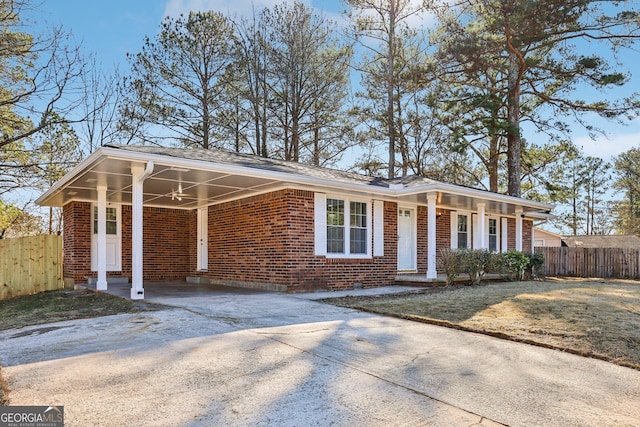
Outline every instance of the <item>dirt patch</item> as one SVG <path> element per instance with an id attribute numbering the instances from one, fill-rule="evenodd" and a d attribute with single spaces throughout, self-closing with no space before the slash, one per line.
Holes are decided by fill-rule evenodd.
<path id="1" fill-rule="evenodd" d="M 595 357 L 640 370 L 640 283 L 635 281 L 613 280 L 550 279 L 545 281 L 493 283 L 473 287 L 460 285 L 427 289 L 401 294 L 366 297 L 350 297 L 322 300 L 328 303 L 382 314 L 441 325 L 554 348 L 586 356 Z"/>

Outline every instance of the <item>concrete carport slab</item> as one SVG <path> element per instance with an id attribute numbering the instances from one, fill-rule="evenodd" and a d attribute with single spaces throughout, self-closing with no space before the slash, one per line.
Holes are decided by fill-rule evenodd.
<path id="1" fill-rule="evenodd" d="M 156 311 L 43 325 L 0 333 L 0 362 L 12 389 L 11 398 L 14 405 L 64 404 L 67 425 L 163 425 L 186 426 L 233 425 L 321 426 L 330 425 L 424 425 L 461 426 L 471 425 L 572 426 L 640 425 L 640 372 L 597 360 L 460 331 L 368 314 L 311 301 L 309 294 L 293 295 L 254 292 L 249 294 L 224 294 L 153 298 L 172 308 Z"/>

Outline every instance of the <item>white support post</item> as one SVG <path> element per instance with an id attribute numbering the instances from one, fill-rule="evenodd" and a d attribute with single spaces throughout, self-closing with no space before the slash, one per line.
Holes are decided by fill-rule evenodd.
<path id="1" fill-rule="evenodd" d="M 506 218 L 501 218 L 501 252 L 507 252 L 508 250 L 508 243 L 509 239 L 508 230 L 508 219 Z"/>
<path id="2" fill-rule="evenodd" d="M 486 227 L 485 214 L 485 203 L 477 203 L 477 210 L 476 225 L 477 233 L 473 233 L 477 236 L 478 242 L 473 246 L 479 249 L 487 249 Z"/>
<path id="3" fill-rule="evenodd" d="M 516 234 L 515 238 L 516 244 L 516 250 L 522 251 L 523 247 L 523 208 L 516 208 L 515 212 L 516 216 L 516 228 L 515 232 Z"/>
<path id="4" fill-rule="evenodd" d="M 428 215 L 427 219 L 428 223 L 427 256 L 427 279 L 437 279 L 436 246 L 436 206 L 437 194 L 428 194 L 427 197 L 428 206 L 427 204 L 428 212 L 427 210 Z"/>
<path id="5" fill-rule="evenodd" d="M 97 204 L 97 216 L 96 218 L 98 227 L 97 234 L 97 275 L 96 290 L 107 290 L 107 280 L 106 275 L 107 263 L 106 220 L 106 211 L 107 205 L 106 200 L 107 186 L 98 185 L 97 188 L 98 203 Z"/>
<path id="6" fill-rule="evenodd" d="M 153 172 L 153 162 L 148 162 L 146 170 L 142 164 L 133 164 L 131 168 L 132 178 L 132 275 L 131 299 L 136 300 L 144 298 L 143 276 L 143 186 L 144 180 Z"/>

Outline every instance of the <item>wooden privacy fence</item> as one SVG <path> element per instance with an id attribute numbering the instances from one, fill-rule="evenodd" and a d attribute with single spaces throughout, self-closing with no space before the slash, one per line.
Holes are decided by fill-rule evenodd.
<path id="1" fill-rule="evenodd" d="M 545 258 L 545 275 L 551 276 L 590 277 L 640 279 L 640 249 L 606 248 L 551 247 L 536 247 L 535 251 L 543 254 Z"/>
<path id="2" fill-rule="evenodd" d="M 26 295 L 48 290 L 60 289 L 64 286 L 62 264 L 62 237 L 54 235 L 42 235 L 12 239 L 0 239 L 0 300 L 22 295 Z"/>

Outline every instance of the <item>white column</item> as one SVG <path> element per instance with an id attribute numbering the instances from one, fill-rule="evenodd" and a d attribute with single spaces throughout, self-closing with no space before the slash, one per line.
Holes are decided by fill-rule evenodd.
<path id="1" fill-rule="evenodd" d="M 477 233 L 473 233 L 477 236 L 478 241 L 475 243 L 474 247 L 480 249 L 487 249 L 486 227 L 485 214 L 485 203 L 477 203 L 477 212 L 476 225 Z"/>
<path id="2" fill-rule="evenodd" d="M 523 223 L 522 219 L 523 215 L 523 208 L 516 208 L 515 212 L 516 214 L 516 225 L 515 229 L 516 237 L 515 235 L 516 246 L 516 250 L 521 251 L 523 247 Z"/>
<path id="3" fill-rule="evenodd" d="M 97 188 L 98 201 L 97 206 L 97 218 L 96 218 L 98 227 L 97 234 L 97 275 L 96 290 L 107 290 L 106 265 L 107 265 L 106 236 L 106 206 L 107 208 L 106 198 L 107 186 L 98 185 Z"/>
<path id="4" fill-rule="evenodd" d="M 144 299 L 143 276 L 143 184 L 145 179 L 150 175 L 153 170 L 153 162 L 148 162 L 146 170 L 142 164 L 133 164 L 131 168 L 132 178 L 132 270 L 131 299 Z"/>
<path id="5" fill-rule="evenodd" d="M 437 279 L 436 246 L 436 206 L 437 194 L 427 194 L 428 210 L 428 216 L 427 220 L 428 224 L 427 255 L 427 279 Z"/>

